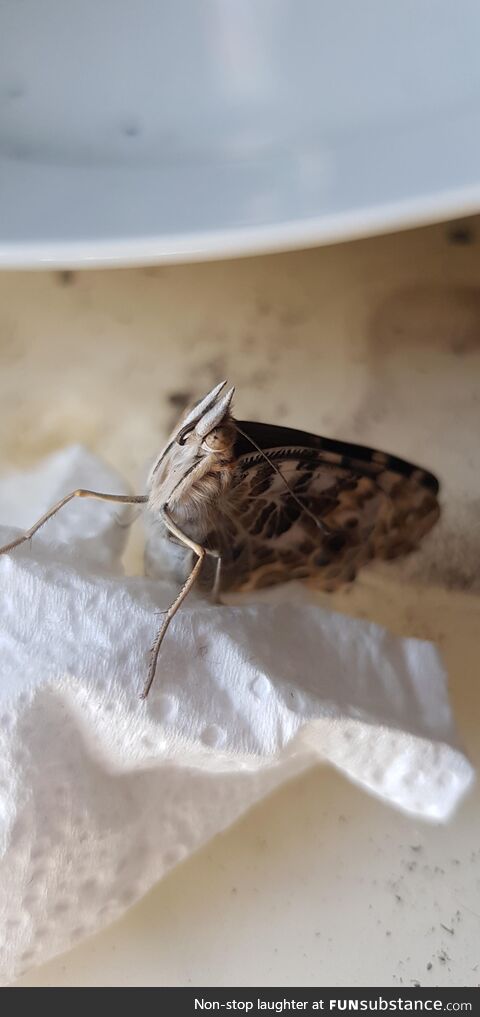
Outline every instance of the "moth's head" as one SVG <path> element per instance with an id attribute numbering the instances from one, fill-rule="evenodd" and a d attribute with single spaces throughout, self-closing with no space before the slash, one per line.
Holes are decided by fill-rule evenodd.
<path id="1" fill-rule="evenodd" d="M 190 451 L 194 451 L 199 456 L 214 454 L 222 455 L 232 451 L 236 436 L 235 424 L 231 412 L 231 407 L 234 391 L 233 387 L 226 392 L 223 391 L 226 385 L 225 381 L 216 386 L 185 415 L 172 436 L 176 444 Z"/>
<path id="2" fill-rule="evenodd" d="M 149 479 L 149 488 L 164 505 L 174 494 L 177 499 L 181 498 L 194 481 L 209 473 L 217 473 L 222 483 L 228 483 L 229 468 L 234 459 L 233 451 L 236 438 L 236 427 L 230 411 L 234 389 L 224 392 L 226 382 L 222 382 L 185 414 L 171 435 L 169 441 L 152 468 Z"/>

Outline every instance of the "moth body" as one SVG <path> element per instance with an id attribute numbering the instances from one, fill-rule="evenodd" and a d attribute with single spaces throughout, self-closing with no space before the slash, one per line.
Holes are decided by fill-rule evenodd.
<path id="1" fill-rule="evenodd" d="M 161 524 L 165 507 L 180 531 L 207 551 L 198 577 L 202 585 L 211 588 L 215 572 L 209 550 L 221 556 L 222 568 L 216 591 L 249 591 L 297 579 L 329 592 L 354 579 L 359 569 L 373 559 L 394 558 L 413 550 L 438 519 L 438 483 L 432 475 L 408 462 L 379 451 L 273 425 L 234 421 L 231 412 L 232 390 L 222 397 L 220 385 L 190 412 L 178 426 L 151 471 L 148 492 L 148 507 Z M 191 569 L 196 552 L 175 535 L 167 522 L 163 530 L 167 550 L 161 549 L 162 568 L 182 582 Z"/>

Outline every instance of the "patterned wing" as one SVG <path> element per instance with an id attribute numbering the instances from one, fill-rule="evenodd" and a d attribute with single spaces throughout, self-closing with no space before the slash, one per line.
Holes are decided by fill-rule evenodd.
<path id="1" fill-rule="evenodd" d="M 437 520 L 440 512 L 437 496 L 440 485 L 433 475 L 401 459 L 360 446 L 333 441 L 290 429 L 239 421 L 239 427 L 254 440 L 281 472 L 281 478 L 249 442 L 240 436 L 236 451 L 238 456 L 233 485 L 224 512 L 221 538 L 223 590 L 253 590 L 294 579 L 311 581 L 318 588 L 329 591 L 353 580 L 359 568 L 373 559 L 390 559 L 412 551 Z M 322 523 L 322 529 L 315 524 L 311 514 Z M 285 486 L 282 477 L 286 480 L 296 499 Z"/>

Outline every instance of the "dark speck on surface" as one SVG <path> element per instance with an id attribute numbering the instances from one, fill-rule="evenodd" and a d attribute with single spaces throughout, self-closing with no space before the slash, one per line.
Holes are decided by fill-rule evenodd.
<path id="1" fill-rule="evenodd" d="M 170 404 L 180 411 L 184 409 L 189 403 L 193 401 L 193 397 L 191 393 L 182 391 L 169 393 L 167 397 Z"/>
<path id="2" fill-rule="evenodd" d="M 260 299 L 257 302 L 256 307 L 257 311 L 260 316 L 267 316 L 271 311 L 271 307 L 267 301 Z"/>
<path id="3" fill-rule="evenodd" d="M 473 229 L 469 224 L 463 223 L 456 223 L 450 227 L 447 233 L 447 238 L 449 243 L 454 245 L 465 246 L 472 244 L 475 238 Z"/>
<path id="4" fill-rule="evenodd" d="M 410 849 L 415 852 L 419 852 L 422 850 L 422 846 L 419 844 L 415 844 L 417 845 L 410 845 Z"/>
<path id="5" fill-rule="evenodd" d="M 18 84 L 12 84 L 6 91 L 6 96 L 8 100 L 17 100 L 25 97 L 26 93 L 24 87 Z"/>
<path id="6" fill-rule="evenodd" d="M 75 281 L 75 273 L 70 270 L 64 270 L 57 273 L 57 278 L 59 285 L 64 286 L 68 286 L 72 285 Z"/>
<path id="7" fill-rule="evenodd" d="M 136 122 L 132 120 L 133 121 L 129 121 L 122 125 L 121 130 L 122 134 L 126 137 L 131 138 L 137 137 L 140 135 L 141 131 L 140 125 Z"/>
<path id="8" fill-rule="evenodd" d="M 219 355 L 213 358 L 205 364 L 205 368 L 211 380 L 212 384 L 216 383 L 221 379 L 226 377 L 228 373 L 225 367 L 225 362 L 223 357 Z"/>
<path id="9" fill-rule="evenodd" d="M 242 344 L 242 348 L 247 351 L 253 349 L 256 344 L 256 340 L 254 336 L 249 334 L 243 340 Z"/>
<path id="10" fill-rule="evenodd" d="M 433 964 L 432 966 L 432 962 L 428 962 L 426 966 L 427 970 L 432 970 Z"/>
<path id="11" fill-rule="evenodd" d="M 172 430 L 178 423 L 179 419 L 188 406 L 194 402 L 194 398 L 191 393 L 184 391 L 175 391 L 167 394 L 167 402 L 174 408 L 168 424 L 169 429 Z"/>

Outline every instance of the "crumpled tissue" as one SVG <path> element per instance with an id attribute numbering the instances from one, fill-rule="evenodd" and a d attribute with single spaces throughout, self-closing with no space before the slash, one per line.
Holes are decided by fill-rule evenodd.
<path id="1" fill-rule="evenodd" d="M 379 627 L 319 609 L 303 590 L 290 590 L 287 599 L 215 606 L 193 593 L 175 617 L 162 648 L 155 685 L 146 703 L 138 699 L 160 610 L 172 600 L 172 584 L 123 574 L 121 561 L 130 509 L 96 501 L 74 500 L 30 541 L 0 560 L 0 895 L 1 977 L 5 983 L 111 922 L 144 894 L 165 873 L 281 783 L 321 760 L 333 765 L 362 787 L 418 817 L 445 821 L 472 781 L 472 769 L 456 743 L 441 659 L 433 645 L 413 639 L 398 639 Z M 116 492 L 127 490 L 120 477 L 83 448 L 61 450 L 28 473 L 5 477 L 0 483 L 1 544 L 29 525 L 66 492 L 81 486 Z"/>

